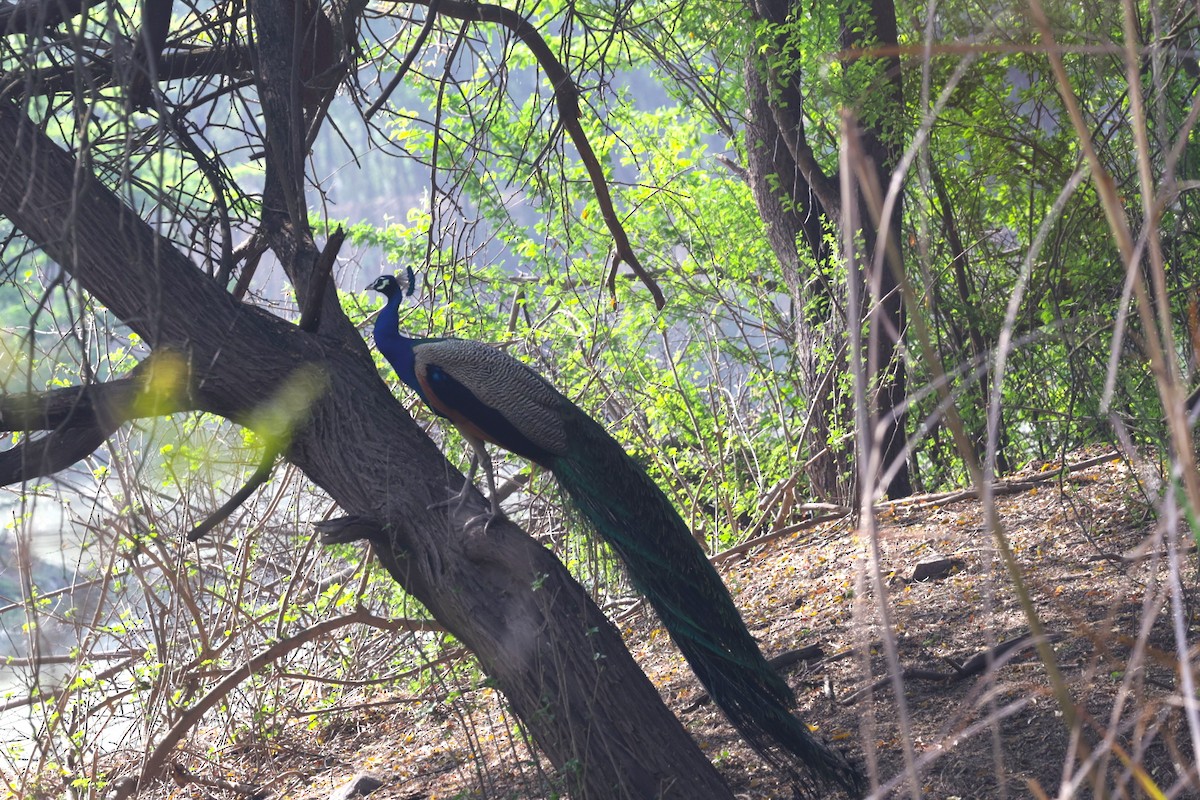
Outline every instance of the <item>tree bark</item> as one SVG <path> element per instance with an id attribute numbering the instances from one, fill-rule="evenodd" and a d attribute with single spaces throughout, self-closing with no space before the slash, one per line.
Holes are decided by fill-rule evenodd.
<path id="1" fill-rule="evenodd" d="M 496 520 L 485 534 L 463 531 L 462 519 L 485 508 L 477 494 L 457 518 L 429 507 L 463 479 L 405 413 L 376 372 L 366 346 L 345 321 L 322 320 L 321 333 L 307 333 L 261 309 L 234 300 L 36 126 L 13 101 L 0 102 L 0 212 L 158 352 L 180 353 L 190 368 L 190 399 L 197 407 L 247 425 L 254 410 L 287 382 L 305 381 L 315 400 L 297 416 L 287 456 L 349 513 L 374 520 L 388 534 L 375 543 L 393 575 L 474 653 L 577 797 L 729 798 L 731 793 L 629 655 L 615 629 L 554 557 L 507 520 Z"/>
<path id="2" fill-rule="evenodd" d="M 853 497 L 852 447 L 830 443 L 832 425 L 839 420 L 847 424 L 853 417 L 834 377 L 847 369 L 842 343 L 846 332 L 846 318 L 841 281 L 835 281 L 837 256 L 826 238 L 826 226 L 835 223 L 838 211 L 836 187 L 819 167 L 808 143 L 802 112 L 804 99 L 797 84 L 771 69 L 769 57 L 756 47 L 747 57 L 745 68 L 748 110 L 746 136 L 749 183 L 770 244 L 778 260 L 795 309 L 793 345 L 802 395 L 807 403 L 803 473 L 810 495 L 842 505 Z M 782 26 L 790 14 L 791 0 L 755 0 L 754 13 L 763 20 Z M 781 39 L 773 45 L 782 48 Z"/>

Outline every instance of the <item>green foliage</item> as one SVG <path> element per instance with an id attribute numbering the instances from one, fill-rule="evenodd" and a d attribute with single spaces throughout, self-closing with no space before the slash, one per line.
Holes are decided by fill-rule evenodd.
<path id="1" fill-rule="evenodd" d="M 579 404 L 602 419 L 675 498 L 698 530 L 718 548 L 739 538 L 766 487 L 786 477 L 789 442 L 778 439 L 782 414 L 785 428 L 802 426 L 803 403 L 787 402 L 790 351 L 785 337 L 790 324 L 771 288 L 778 280 L 747 185 L 710 155 L 719 127 L 681 102 L 650 109 L 620 85 L 604 120 L 586 114 L 583 121 L 591 144 L 609 175 L 629 175 L 613 184 L 614 203 L 645 264 L 656 271 L 672 301 L 664 312 L 656 312 L 637 283 L 619 279 L 614 299 L 606 293 L 608 234 L 582 164 L 574 159 L 529 160 L 530 144 L 551 134 L 545 93 L 530 93 L 513 105 L 490 78 L 500 67 L 480 55 L 472 79 L 444 101 L 443 135 L 436 139 L 418 130 L 416 118 L 400 118 L 392 136 L 459 178 L 460 189 L 512 256 L 522 277 L 514 282 L 505 263 L 481 263 L 462 253 L 444 252 L 435 256 L 425 283 L 436 293 L 401 321 L 408 331 L 508 342 Z M 399 263 L 413 262 L 426 218 L 413 218 L 409 227 L 376 232 Z M 735 43 L 713 38 L 719 26 L 699 10 L 697 18 L 685 17 L 681 37 L 703 28 L 717 46 L 700 71 L 711 78 Z M 609 52 L 629 54 L 626 63 L 608 61 L 602 69 L 637 69 L 650 62 L 645 43 L 631 37 Z M 722 105 L 737 101 L 741 89 L 728 79 L 719 85 Z M 523 65 L 519 56 L 505 65 L 511 82 L 523 81 L 510 71 Z M 428 86 L 426 101 L 438 102 L 438 86 Z"/>
<path id="2" fill-rule="evenodd" d="M 947 237 L 930 238 L 932 271 L 921 273 L 919 292 L 928 297 L 929 322 L 939 336 L 944 360 L 964 376 L 955 382 L 964 399 L 959 405 L 969 429 L 982 437 L 992 374 L 977 382 L 969 377 L 979 340 L 987 354 L 996 341 L 1026 253 L 1078 161 L 1079 146 L 1044 58 L 1034 54 L 1019 53 L 985 58 L 969 70 L 935 125 L 928 159 L 934 182 L 944 184 L 944 196 L 911 182 L 908 202 L 946 230 L 951 223 L 968 250 L 957 264 Z M 1118 317 L 1125 273 L 1091 184 L 1083 184 L 1053 223 L 1043 249 L 1036 254 L 1029 285 L 1013 326 L 1017 346 L 1009 360 L 1002 384 L 1004 449 L 1009 464 L 1053 456 L 1112 436 L 1100 406 L 1112 342 L 1112 321 Z M 1117 59 L 1067 56 L 1068 69 L 1089 121 L 1127 112 L 1123 69 Z M 1131 362 L 1116 373 L 1116 412 L 1130 423 L 1140 445 L 1162 442 L 1161 407 L 1145 368 Z M 1054 6 L 1067 42 L 1121 40 L 1121 20 L 1114 7 L 1083 15 L 1069 14 L 1067 6 Z M 1106 126 L 1101 144 L 1107 168 L 1131 196 L 1137 196 L 1135 148 L 1129 124 Z M 929 488 L 964 478 L 950 440 L 936 434 L 923 443 L 920 454 Z M 1178 124 L 1183 85 L 1169 82 L 1152 85 L 1148 78 L 1144 91 L 1163 92 L 1152 126 Z M 933 83 L 947 79 L 957 60 L 933 61 Z M 1175 318 L 1183 322 L 1186 280 L 1179 280 Z M 1174 221 L 1163 231 L 1170 250 L 1182 254 L 1179 236 L 1167 234 Z M 917 363 L 916 383 L 930 379 Z M 951 12 L 945 20 L 952 31 L 959 22 Z M 1178 280 L 1183 275 L 1173 267 L 1169 273 Z M 918 234 L 914 218 L 910 236 Z"/>
<path id="3" fill-rule="evenodd" d="M 830 3 L 780 24 L 728 25 L 745 11 L 703 2 L 666 21 L 657 5 L 639 6 L 607 47 L 571 62 L 580 73 L 604 77 L 649 70 L 668 92 L 656 106 L 615 79 L 604 85 L 605 114 L 583 113 L 585 131 L 609 178 L 617 213 L 671 301 L 657 312 L 636 280 L 618 280 L 614 297 L 606 291 L 611 241 L 585 170 L 555 124 L 556 111 L 522 47 L 479 49 L 463 61 L 458 91 L 445 93 L 436 80 L 411 82 L 415 108 L 440 108 L 436 136 L 417 109 L 397 116 L 390 134 L 408 153 L 436 164 L 504 251 L 481 260 L 469 241 L 430 253 L 426 234 L 439 215 L 415 211 L 404 224 L 353 233 L 359 242 L 381 247 L 397 265 L 430 263 L 424 282 L 433 292 L 403 322 L 410 331 L 507 343 L 609 426 L 670 493 L 714 549 L 743 538 L 761 499 L 813 454 L 802 438 L 810 407 L 796 389 L 793 312 L 818 321 L 831 310 L 829 297 L 816 292 L 792 309 L 747 184 L 714 157 L 725 148 L 736 160 L 740 83 L 728 79 L 731 59 L 750 45 L 765 48 L 780 75 L 795 77 L 811 102 L 803 108 L 818 160 L 831 171 L 837 160 L 838 105 L 851 104 L 866 125 L 885 118 L 896 136 L 919 115 L 919 70 L 906 68 L 903 115 L 877 99 L 882 63 L 869 57 L 843 62 L 831 57 L 856 18 Z M 1077 144 L 1041 55 L 1021 53 L 992 55 L 969 69 L 931 132 L 928 159 L 945 196 L 909 182 L 907 241 L 924 236 L 919 219 L 954 225 L 970 249 L 958 275 L 945 236 L 929 239 L 928 271 L 919 267 L 914 247 L 909 274 L 927 312 L 967 425 L 982 446 L 989 375 L 976 379 L 973 368 L 990 357 L 1020 272 L 1020 261 L 1074 166 Z M 1097 407 L 1109 343 L 1103 321 L 1115 318 L 1122 276 L 1093 193 L 1079 191 L 1049 237 L 1054 249 L 1040 260 L 1015 329 L 1018 341 L 1003 382 L 1005 463 L 1015 464 L 1105 438 L 1107 427 Z M 916 444 L 925 489 L 961 483 L 966 474 L 949 436 L 938 427 Z M 1125 370 L 1117 377 L 1126 412 L 1152 442 L 1161 433 L 1152 420 L 1157 401 L 1145 371 Z M 1102 97 L 1124 77 L 1107 59 L 1071 58 L 1073 75 Z M 1058 8 L 1072 34 L 1119 37 L 1119 20 L 1109 13 L 1079 17 Z M 825 445 L 843 451 L 854 439 L 842 420 L 832 418 Z M 958 63 L 955 57 L 931 61 L 932 83 L 941 86 Z M 812 279 L 838 286 L 837 262 L 811 266 Z M 829 370 L 841 341 L 824 342 L 813 363 Z M 1127 130 L 1113 127 L 1112 153 L 1133 153 Z M 932 379 L 923 362 L 912 360 L 910 383 L 919 388 Z M 926 394 L 914 406 L 914 420 L 933 413 L 937 394 Z M 942 19 L 948 33 L 972 23 L 949 8 Z M 663 53 L 668 40 L 688 55 L 689 71 Z M 850 374 L 836 372 L 839 396 L 852 396 Z M 1001 8 L 996 20 L 1012 15 L 1016 29 L 1028 24 L 1016 10 Z M 540 7 L 545 19 L 557 19 L 561 9 L 552 4 Z M 1116 174 L 1136 175 L 1131 162 Z M 601 19 L 609 11 L 586 7 Z"/>

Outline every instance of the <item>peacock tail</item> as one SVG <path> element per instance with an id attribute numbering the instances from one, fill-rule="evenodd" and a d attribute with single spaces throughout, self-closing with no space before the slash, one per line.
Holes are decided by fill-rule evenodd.
<path id="1" fill-rule="evenodd" d="M 769 665 L 745 625 L 726 586 L 669 499 L 641 467 L 599 424 L 563 397 L 562 417 L 567 443 L 566 451 L 547 464 L 575 505 L 622 559 L 633 584 L 654 608 L 671 637 L 710 696 L 752 748 L 775 767 L 785 772 L 797 790 L 810 795 L 831 783 L 858 797 L 865 791 L 862 774 L 846 756 L 819 742 L 790 710 L 795 703 L 794 694 L 782 677 Z"/>

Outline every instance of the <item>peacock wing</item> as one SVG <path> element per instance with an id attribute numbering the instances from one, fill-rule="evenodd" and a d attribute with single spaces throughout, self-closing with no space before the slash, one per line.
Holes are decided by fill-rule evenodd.
<path id="1" fill-rule="evenodd" d="M 564 405 L 569 402 L 544 379 L 529 367 L 497 349 L 482 343 L 459 339 L 442 339 L 420 343 L 414 348 L 415 372 L 426 401 L 434 411 L 446 417 L 466 433 L 544 465 L 565 452 L 567 442 L 563 421 Z"/>

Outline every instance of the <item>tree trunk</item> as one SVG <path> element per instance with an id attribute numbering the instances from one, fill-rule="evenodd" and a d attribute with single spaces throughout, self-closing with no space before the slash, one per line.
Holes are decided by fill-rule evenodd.
<path id="1" fill-rule="evenodd" d="M 769 85 L 768 61 L 756 51 L 747 57 L 745 68 L 748 108 L 746 137 L 749 184 L 794 307 L 793 348 L 798 369 L 800 393 L 806 405 L 803 451 L 807 456 L 802 470 L 809 494 L 815 498 L 842 504 L 850 502 L 853 495 L 851 443 L 830 442 L 832 423 L 846 428 L 854 417 L 835 377 L 846 372 L 844 347 L 846 323 L 843 282 L 834 280 L 836 255 L 824 234 L 829 214 L 794 157 L 780 124 L 792 126 L 793 137 L 803 137 L 802 119 L 798 115 L 780 120 L 779 107 L 799 112 L 803 99 L 794 87 Z M 758 2 L 759 14 L 786 14 L 786 3 Z"/>
<path id="2" fill-rule="evenodd" d="M 864 248 L 863 265 L 878 264 L 878 273 L 872 265 L 866 283 L 874 288 L 868 323 L 872 361 L 879 366 L 876 374 L 869 376 L 878 388 L 871 424 L 881 423 L 882 467 L 896 467 L 886 486 L 886 495 L 893 499 L 912 495 L 913 489 L 908 471 L 905 432 L 907 414 L 902 409 L 907 393 L 907 378 L 903 347 L 905 312 L 899 282 L 904 269 L 902 241 L 903 191 L 899 192 L 887 222 L 887 239 L 881 242 L 877 233 L 885 227 L 876 210 L 869 209 L 865 192 L 859 192 Z M 861 126 L 861 143 L 878 187 L 878 197 L 882 199 L 903 151 L 903 103 L 901 65 L 897 52 L 898 36 L 894 0 L 871 0 L 865 17 L 843 18 L 842 41 L 845 48 L 866 47 L 892 48 L 891 54 L 870 57 L 880 60 L 884 68 L 879 81 L 860 102 L 872 105 L 869 124 Z"/>
<path id="3" fill-rule="evenodd" d="M 391 573 L 477 656 L 549 759 L 560 769 L 577 798 L 730 798 L 729 790 L 629 655 L 615 629 L 553 556 L 506 520 L 496 520 L 485 534 L 464 531 L 461 520 L 427 508 L 463 479 L 403 410 L 377 374 L 365 344 L 347 325 L 323 325 L 326 335 L 310 334 L 256 307 L 235 301 L 49 138 L 11 100 L 0 102 L 0 212 L 156 351 L 178 351 L 190 366 L 189 392 L 196 406 L 243 424 L 282 386 L 301 384 L 316 399 L 300 413 L 287 456 L 350 513 L 374 520 L 387 533 L 373 539 Z M 462 515 L 483 507 L 478 495 Z"/>
<path id="4" fill-rule="evenodd" d="M 807 429 L 807 451 L 816 457 L 805 470 L 815 493 L 847 502 L 851 498 L 849 452 L 832 447 L 828 453 L 830 422 L 849 429 L 854 416 L 840 397 L 835 378 L 848 368 L 841 350 L 847 322 L 843 307 L 844 283 L 831 284 L 829 262 L 834 257 L 825 240 L 824 224 L 841 225 L 837 179 L 822 170 L 806 137 L 798 63 L 782 70 L 777 60 L 788 48 L 786 31 L 773 40 L 756 43 L 746 62 L 748 111 L 747 150 L 752 191 L 797 309 L 796 347 L 804 383 L 801 389 L 813 410 Z M 877 406 L 872 418 L 883 422 L 882 461 L 898 467 L 886 490 L 891 498 L 912 494 L 905 448 L 905 414 L 900 410 L 906 395 L 906 373 L 901 344 L 904 327 L 904 311 L 896 276 L 902 268 L 900 227 L 903 209 L 898 201 L 893 210 L 888 242 L 877 242 L 877 219 L 864 204 L 856 217 L 866 223 L 859 232 L 865 248 L 859 263 L 871 265 L 877 246 L 890 251 L 872 285 L 877 289 L 868 320 L 875 362 L 880 366 L 871 380 L 877 388 Z M 886 188 L 899 151 L 899 130 L 884 128 L 895 124 L 903 107 L 898 56 L 886 56 L 883 84 L 862 103 L 884 104 L 895 111 L 874 114 L 862 131 L 863 148 L 882 191 Z M 843 47 L 897 44 L 893 0 L 871 0 L 869 9 L 856 5 L 857 16 L 844 15 L 841 25 Z M 754 15 L 784 31 L 802 11 L 794 0 L 754 0 Z"/>

